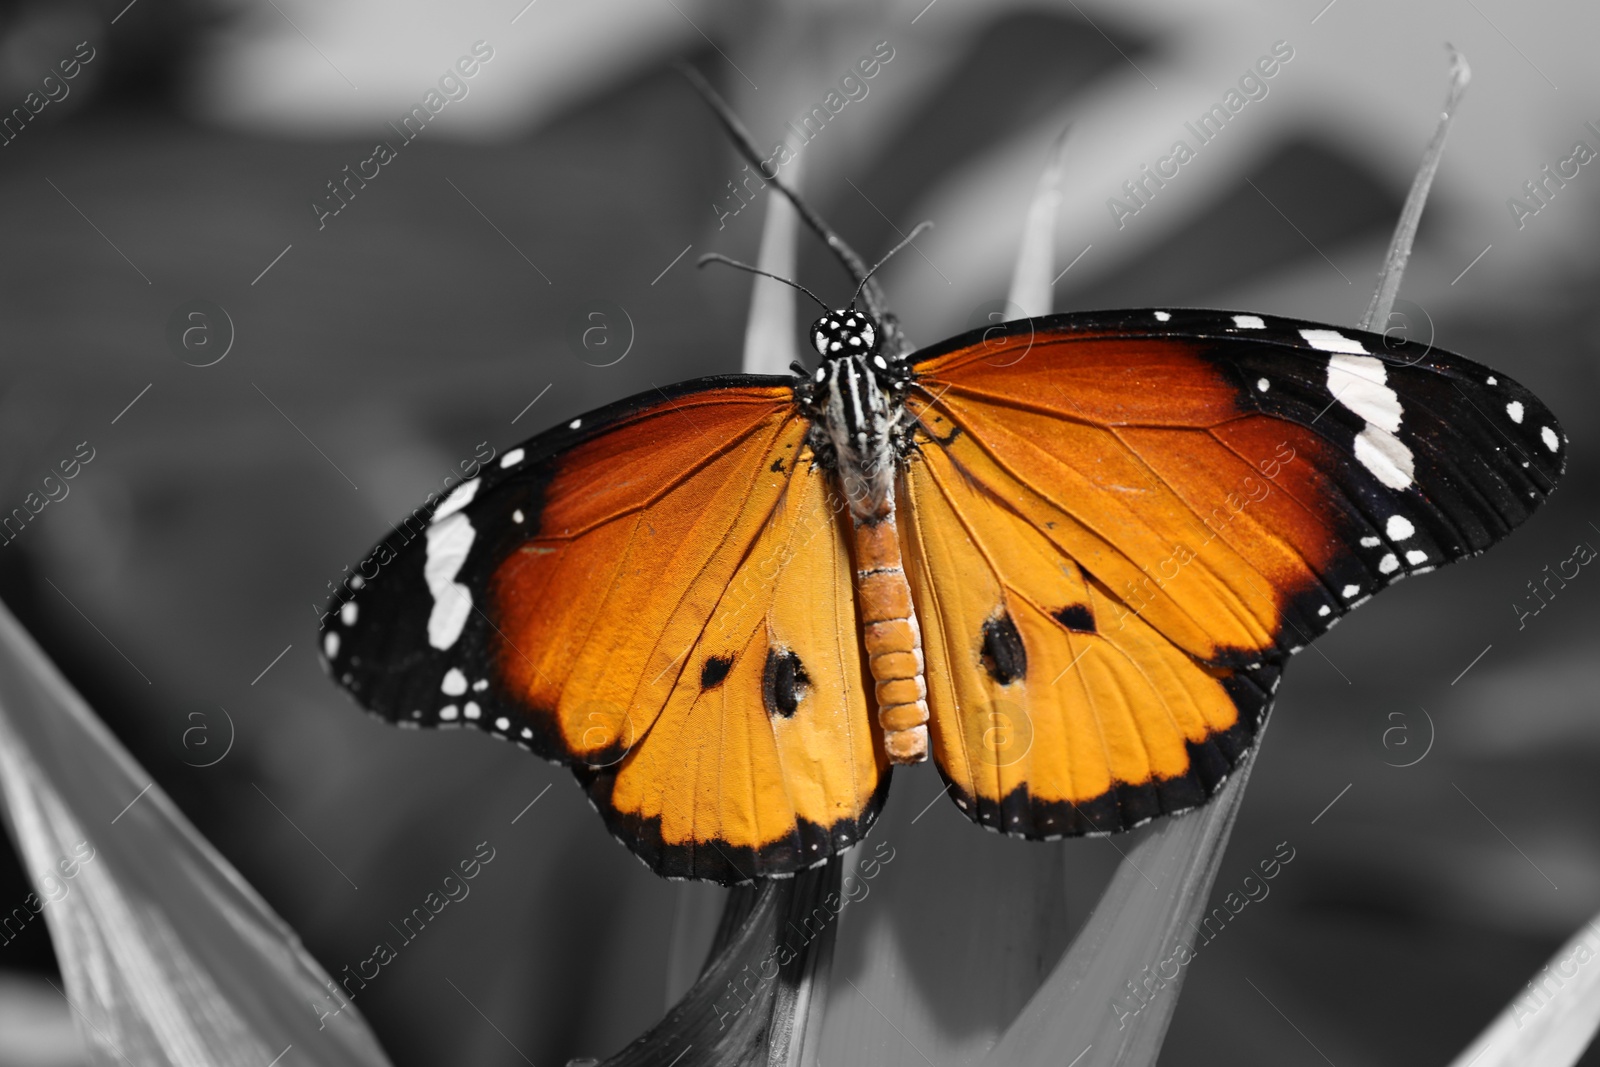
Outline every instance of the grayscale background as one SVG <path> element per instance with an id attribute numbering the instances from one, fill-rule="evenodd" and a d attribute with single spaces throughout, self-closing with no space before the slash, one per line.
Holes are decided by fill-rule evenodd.
<path id="1" fill-rule="evenodd" d="M 1586 569 L 1535 615 L 1526 585 L 1600 537 L 1599 379 L 1600 164 L 1586 166 L 1520 227 L 1506 201 L 1600 126 L 1599 8 L 1502 0 L 1339 1 L 739 3 L 728 0 L 135 0 L 39 0 L 0 5 L 0 113 L 9 114 L 85 41 L 95 57 L 0 152 L 0 512 L 10 512 L 85 440 L 94 458 L 0 553 L 0 595 L 162 787 L 337 975 L 486 839 L 496 861 L 358 1001 L 397 1065 L 552 1063 L 615 1051 L 661 1015 L 671 917 L 687 890 L 655 879 L 606 835 L 567 773 L 475 733 L 401 733 L 357 712 L 317 667 L 317 611 L 342 569 L 466 460 L 654 384 L 739 369 L 751 280 L 693 263 L 704 252 L 756 257 L 765 201 L 718 218 L 739 161 L 672 64 L 686 59 L 715 82 L 768 144 L 882 40 L 895 56 L 805 151 L 803 189 L 868 259 L 926 217 L 937 227 L 887 269 L 883 282 L 914 340 L 939 341 L 1006 292 L 1026 207 L 1053 138 L 1071 122 L 1057 250 L 1056 308 L 1206 305 L 1355 324 L 1445 90 L 1447 40 L 1464 50 L 1475 71 L 1423 222 L 1396 328 L 1510 373 L 1550 403 L 1572 438 L 1570 470 L 1551 503 L 1495 552 L 1386 592 L 1291 667 L 1217 887 L 1223 892 L 1286 840 L 1297 859 L 1192 967 L 1162 1061 L 1171 1064 L 1311 1063 L 1398 1065 L 1448 1061 L 1600 903 L 1600 578 Z M 80 1063 L 42 922 L 0 949 L 0 1067 Z M 987 839 L 946 803 L 907 823 L 939 787 L 931 766 L 898 775 L 887 815 L 920 870 L 961 869 L 976 849 L 1061 847 L 1080 921 L 1107 869 L 1104 841 L 1045 846 Z M 1120 229 L 1106 203 L 1280 40 L 1295 50 L 1259 98 Z M 338 214 L 319 219 L 313 205 L 478 40 L 494 57 Z M 805 237 L 800 278 L 833 300 L 848 292 L 843 274 Z M 196 299 L 223 309 L 188 347 L 169 341 L 169 323 Z M 571 342 L 573 325 L 600 308 L 614 332 L 606 360 Z M 937 969 L 939 939 L 982 936 L 983 900 L 970 929 L 926 930 L 929 984 L 960 984 Z M 12 851 L 0 847 L 0 906 L 29 892 Z M 877 1063 L 922 1063 L 908 1048 L 886 1048 Z"/>

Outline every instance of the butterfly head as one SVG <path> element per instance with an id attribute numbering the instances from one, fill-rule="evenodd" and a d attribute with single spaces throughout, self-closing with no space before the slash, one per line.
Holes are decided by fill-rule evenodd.
<path id="1" fill-rule="evenodd" d="M 879 352 L 884 331 L 873 317 L 852 307 L 826 313 L 813 323 L 810 336 L 815 349 L 824 360 L 854 357 L 869 357 Z"/>

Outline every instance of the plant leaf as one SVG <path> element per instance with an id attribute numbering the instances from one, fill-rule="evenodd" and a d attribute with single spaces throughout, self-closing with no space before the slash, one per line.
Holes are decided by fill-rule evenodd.
<path id="1" fill-rule="evenodd" d="M 1452 1063 L 1451 1067 L 1516 1067 L 1533 1063 L 1543 1067 L 1568 1067 L 1577 1062 L 1600 1026 L 1600 915 L 1596 915 L 1562 946 L 1474 1042 Z"/>
<path id="2" fill-rule="evenodd" d="M 1147 1067 L 1157 1060 L 1186 972 L 1175 957 L 1207 903 L 1259 747 L 1250 754 L 1208 804 L 1185 815 L 1159 820 L 1129 851 L 1089 919 L 1049 977 L 983 1063 L 1000 1067 L 1065 1064 L 1092 1048 L 1095 1067 Z"/>
<path id="3" fill-rule="evenodd" d="M 723 916 L 705 969 L 688 992 L 657 1025 L 605 1063 L 605 1067 L 656 1067 L 670 1062 L 675 1067 L 795 1067 L 804 1049 L 809 1049 L 826 1000 L 826 984 L 837 927 L 837 914 L 824 903 L 831 893 L 837 902 L 843 863 L 835 856 L 826 864 L 784 879 L 770 879 L 728 890 Z"/>
<path id="4" fill-rule="evenodd" d="M 1425 150 L 1423 160 L 1414 178 L 1386 255 L 1372 299 L 1359 325 L 1361 330 L 1381 332 L 1387 327 L 1403 274 L 1411 253 L 1425 203 L 1442 157 L 1444 146 L 1455 112 L 1471 76 L 1465 57 L 1448 45 L 1451 65 L 1450 83 L 1445 103 L 1434 133 Z"/>
<path id="5" fill-rule="evenodd" d="M 692 987 L 700 974 L 709 964 L 713 945 L 727 894 L 721 887 L 706 882 L 686 881 L 675 885 L 677 898 L 668 946 L 665 1009 L 669 1011 Z"/>
<path id="6" fill-rule="evenodd" d="M 192 826 L 57 671 L 8 610 L 0 604 L 0 785 L 5 821 L 42 905 L 80 1033 L 96 1066 L 263 1067 L 293 1047 L 294 1063 L 344 1067 L 387 1067 L 389 1062 L 357 1010 L 330 992 L 333 983 L 291 930 Z"/>
<path id="7" fill-rule="evenodd" d="M 1051 147 L 1047 164 L 1041 175 L 1026 218 L 1007 303 L 1013 305 L 1026 317 L 1048 316 L 1053 310 L 1053 269 L 1056 219 L 1061 197 L 1060 182 L 1065 145 L 1070 130 L 1064 128 Z"/>
<path id="8" fill-rule="evenodd" d="M 975 1067 L 1012 1023 L 1056 963 L 1068 941 L 1072 918 L 1086 913 L 1087 907 L 1069 908 L 1066 878 L 1103 877 L 1112 848 L 1104 842 L 1024 842 L 981 831 L 955 809 L 931 766 L 899 772 L 882 816 L 860 849 L 857 873 L 843 882 L 850 904 L 844 909 L 830 1005 L 819 1062 L 825 1065 L 863 1063 L 927 1067 L 925 1057 L 941 1067 Z"/>
<path id="9" fill-rule="evenodd" d="M 775 280 L 757 275 L 752 277 L 751 305 L 746 329 L 743 362 L 743 373 L 790 375 L 790 365 L 799 355 L 794 341 L 796 329 L 795 290 Z M 795 210 L 785 197 L 774 194 L 766 196 L 766 210 L 757 267 L 781 277 L 793 278 L 796 270 L 796 248 L 799 219 Z M 785 178 L 797 187 L 801 177 L 801 162 L 797 157 L 789 166 Z"/>

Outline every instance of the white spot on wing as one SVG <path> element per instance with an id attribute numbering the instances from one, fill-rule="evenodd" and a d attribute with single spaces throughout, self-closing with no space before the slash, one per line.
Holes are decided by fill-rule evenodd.
<path id="1" fill-rule="evenodd" d="M 474 692 L 481 692 L 487 689 L 489 685 L 488 679 L 479 679 L 472 684 L 472 688 Z"/>
<path id="2" fill-rule="evenodd" d="M 1261 317 L 1253 315 L 1241 315 L 1233 315 L 1233 320 L 1237 328 L 1246 329 L 1265 329 L 1265 323 Z"/>
<path id="3" fill-rule="evenodd" d="M 458 708 L 454 705 L 448 705 L 440 709 L 439 714 L 440 719 L 446 721 L 453 721 L 459 716 Z"/>
<path id="4" fill-rule="evenodd" d="M 513 514 L 513 521 L 519 524 L 524 523 L 525 516 L 521 509 L 514 509 Z"/>
<path id="5" fill-rule="evenodd" d="M 1559 449 L 1560 440 L 1556 434 L 1549 426 L 1541 427 L 1541 438 L 1550 451 L 1555 452 Z"/>
<path id="6" fill-rule="evenodd" d="M 464 674 L 457 668 L 452 667 L 446 673 L 441 682 L 441 691 L 449 696 L 459 696 L 466 692 L 467 684 Z"/>
<path id="7" fill-rule="evenodd" d="M 323 646 L 325 656 L 330 660 L 336 658 L 340 644 L 340 638 L 337 632 L 330 631 L 325 634 Z"/>
<path id="8" fill-rule="evenodd" d="M 459 637 L 472 608 L 471 594 L 467 587 L 454 581 L 463 565 L 475 538 L 475 531 L 465 514 L 457 514 L 429 526 L 426 532 L 426 560 L 424 566 L 424 578 L 434 601 L 428 624 L 429 645 L 441 650 L 450 648 Z"/>
<path id="9" fill-rule="evenodd" d="M 568 428 L 572 430 L 576 430 L 580 428 L 582 423 L 581 417 L 573 420 L 568 424 Z"/>
<path id="10" fill-rule="evenodd" d="M 477 703 L 470 701 L 464 705 L 464 714 L 467 719 L 472 720 L 477 720 L 481 715 L 481 709 Z"/>
<path id="11" fill-rule="evenodd" d="M 1378 567 L 1381 573 L 1386 574 L 1391 573 L 1399 568 L 1399 562 L 1397 558 L 1392 552 L 1385 555 L 1379 563 Z"/>
<path id="12" fill-rule="evenodd" d="M 481 483 L 477 478 L 463 483 L 450 493 L 435 511 L 430 521 L 435 523 L 459 511 L 472 501 L 476 494 Z"/>
<path id="13" fill-rule="evenodd" d="M 340 618 L 342 623 L 347 626 L 352 626 L 356 623 L 358 616 L 358 608 L 356 603 L 352 601 L 344 604 L 340 610 Z"/>
<path id="14" fill-rule="evenodd" d="M 1331 607 L 1327 605 L 1324 605 L 1319 608 L 1318 613 L 1319 617 L 1324 617 L 1331 614 Z"/>
<path id="15" fill-rule="evenodd" d="M 1369 548 L 1376 547 L 1381 544 L 1381 539 L 1377 537 L 1367 536 L 1360 539 L 1361 546 Z"/>
<path id="16" fill-rule="evenodd" d="M 1396 436 L 1401 425 L 1402 409 L 1398 395 L 1387 385 L 1385 365 L 1375 357 L 1340 353 L 1329 357 L 1326 385 L 1331 395 L 1342 405 L 1366 421 L 1366 425 L 1355 439 L 1354 452 L 1358 460 L 1385 485 L 1394 489 L 1404 489 L 1414 481 L 1414 459 L 1408 447 Z M 1348 341 L 1335 331 L 1301 330 L 1315 344 L 1312 335 L 1321 334 Z"/>
<path id="17" fill-rule="evenodd" d="M 1520 401 L 1513 400 L 1506 405 L 1506 410 L 1508 415 L 1514 423 L 1521 424 L 1524 417 L 1524 407 Z"/>
<path id="18" fill-rule="evenodd" d="M 1342 590 L 1342 594 L 1346 599 L 1356 597 L 1360 592 L 1359 586 L 1352 584 L 1347 584 Z"/>
<path id="19" fill-rule="evenodd" d="M 1327 387 L 1340 403 L 1369 423 L 1391 434 L 1399 430 L 1402 412 L 1398 397 L 1387 384 L 1385 365 L 1375 357 L 1338 354 L 1328 358 Z M 1308 334 L 1317 331 L 1301 331 Z"/>
<path id="20" fill-rule="evenodd" d="M 1163 322 L 1169 321 L 1171 318 L 1171 314 L 1165 311 L 1158 311 L 1160 310 L 1154 312 L 1154 316 L 1158 321 Z"/>
<path id="21" fill-rule="evenodd" d="M 502 469 L 508 468 L 521 462 L 525 457 L 525 450 L 518 448 L 508 452 L 502 457 L 500 465 Z"/>
<path id="22" fill-rule="evenodd" d="M 1354 448 L 1355 457 L 1385 485 L 1393 489 L 1405 489 L 1413 483 L 1414 477 L 1413 457 L 1408 448 L 1393 435 L 1382 431 L 1369 424 L 1356 438 Z"/>
<path id="23" fill-rule="evenodd" d="M 1490 375 L 1486 380 L 1487 385 L 1493 386 L 1498 384 L 1496 376 Z"/>
<path id="24" fill-rule="evenodd" d="M 1389 518 L 1386 525 L 1386 533 L 1391 540 L 1398 541 L 1408 539 L 1414 535 L 1415 529 L 1412 523 L 1402 515 L 1394 515 Z"/>
<path id="25" fill-rule="evenodd" d="M 494 725 L 496 729 L 503 732 L 508 730 L 510 726 L 509 719 L 505 717 L 500 717 L 495 720 Z"/>
<path id="26" fill-rule="evenodd" d="M 1264 393 L 1268 391 L 1270 387 L 1270 382 L 1265 378 L 1260 378 L 1257 383 L 1258 390 Z"/>
<path id="27" fill-rule="evenodd" d="M 1346 337 L 1335 330 L 1321 329 L 1300 329 L 1300 334 L 1310 345 L 1320 350 L 1338 353 L 1365 354 L 1365 350 L 1357 340 Z"/>
<path id="28" fill-rule="evenodd" d="M 1425 562 L 1428 558 L 1425 551 L 1413 549 L 1406 552 L 1406 560 L 1410 565 L 1415 566 Z"/>

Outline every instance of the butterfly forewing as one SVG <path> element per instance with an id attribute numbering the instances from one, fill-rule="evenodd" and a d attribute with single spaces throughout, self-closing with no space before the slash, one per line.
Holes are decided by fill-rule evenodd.
<path id="1" fill-rule="evenodd" d="M 961 338 L 915 358 L 920 446 L 908 461 L 904 495 L 918 606 L 928 637 L 935 758 L 971 818 L 1027 837 L 1121 829 L 1202 802 L 1246 749 L 1266 711 L 1282 662 L 1355 605 L 1399 578 L 1481 551 L 1531 514 L 1560 476 L 1566 442 L 1549 411 L 1522 386 L 1457 356 L 1353 331 L 1247 314 L 1142 311 L 1036 319 Z"/>

